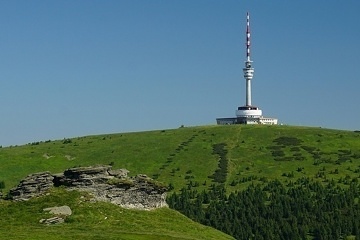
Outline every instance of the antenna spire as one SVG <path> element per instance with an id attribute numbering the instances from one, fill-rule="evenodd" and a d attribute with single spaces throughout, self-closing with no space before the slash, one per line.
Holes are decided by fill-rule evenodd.
<path id="1" fill-rule="evenodd" d="M 247 61 L 250 61 L 250 23 L 249 12 L 247 12 L 247 19 L 246 34 L 246 47 L 247 51 L 246 53 Z"/>

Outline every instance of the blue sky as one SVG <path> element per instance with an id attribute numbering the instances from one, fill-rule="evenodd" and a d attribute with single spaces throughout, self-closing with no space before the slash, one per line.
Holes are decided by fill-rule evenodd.
<path id="1" fill-rule="evenodd" d="M 104 0 L 22 1 L 0 1 L 0 99 L 2 107 L 0 121 L 0 145 L 18 145 L 30 142 L 96 134 L 176 128 L 181 125 L 190 126 L 215 124 L 215 117 L 235 117 L 235 109 L 245 103 L 245 81 L 242 73 L 245 57 L 245 35 L 246 11 L 250 11 L 252 40 L 252 57 L 255 74 L 252 82 L 253 104 L 261 108 L 265 116 L 277 117 L 281 123 L 353 130 L 360 129 L 360 80 L 360 1 L 315 1 L 305 0 L 301 1 L 179 0 Z"/>

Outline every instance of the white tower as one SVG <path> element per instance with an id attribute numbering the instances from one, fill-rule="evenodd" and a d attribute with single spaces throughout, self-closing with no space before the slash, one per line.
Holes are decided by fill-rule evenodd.
<path id="1" fill-rule="evenodd" d="M 217 124 L 221 125 L 236 124 L 269 124 L 273 125 L 278 123 L 278 119 L 274 118 L 264 117 L 262 115 L 262 110 L 252 104 L 251 83 L 254 73 L 254 69 L 252 66 L 253 61 L 251 61 L 250 56 L 250 24 L 249 13 L 247 13 L 246 38 L 246 57 L 245 66 L 243 69 L 244 77 L 246 81 L 246 101 L 245 105 L 237 108 L 236 113 L 236 118 L 230 117 L 232 118 L 217 118 Z"/>
<path id="2" fill-rule="evenodd" d="M 251 96 L 251 81 L 253 77 L 254 72 L 254 68 L 252 66 L 252 62 L 250 58 L 250 24 L 249 13 L 247 13 L 246 39 L 246 55 L 245 68 L 243 68 L 244 76 L 244 77 L 246 81 L 246 101 L 245 106 L 238 107 L 237 112 L 236 110 L 236 115 L 240 122 L 251 124 L 252 123 L 257 123 L 258 119 L 262 116 L 262 112 L 259 108 L 252 105 Z"/>
<path id="3" fill-rule="evenodd" d="M 254 71 L 254 67 L 253 69 L 251 65 L 252 61 L 250 59 L 250 28 L 249 17 L 249 13 L 247 13 L 247 17 L 246 36 L 246 55 L 245 68 L 243 68 L 244 76 L 244 77 L 246 81 L 246 106 L 251 106 L 251 81 L 253 77 Z"/>

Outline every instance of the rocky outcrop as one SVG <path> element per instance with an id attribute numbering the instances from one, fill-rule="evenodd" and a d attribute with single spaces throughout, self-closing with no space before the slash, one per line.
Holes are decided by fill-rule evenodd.
<path id="1" fill-rule="evenodd" d="M 123 169 L 112 170 L 112 166 L 97 166 L 93 167 L 81 167 L 68 169 L 62 173 L 53 175 L 48 172 L 34 174 L 30 175 L 19 184 L 17 188 L 11 190 L 10 193 L 14 200 L 27 200 L 32 197 L 39 196 L 47 192 L 48 189 L 53 186 L 57 187 L 61 186 L 65 186 L 70 190 L 86 191 L 92 194 L 94 200 L 110 202 L 123 207 L 146 210 L 167 206 L 165 199 L 167 188 L 159 183 L 150 178 L 145 175 L 141 174 L 134 177 L 128 177 L 129 170 Z"/>
<path id="2" fill-rule="evenodd" d="M 22 201 L 23 200 L 28 200 L 33 197 L 42 195 L 46 192 L 52 187 L 53 187 L 53 181 L 54 177 L 52 176 L 50 172 L 40 172 L 42 173 L 37 173 L 29 175 L 23 180 L 20 183 L 16 188 L 10 190 L 10 197 L 11 195 L 14 200 Z"/>
<path id="3" fill-rule="evenodd" d="M 143 209 L 152 209 L 167 206 L 166 201 L 166 192 L 167 188 L 161 185 L 145 175 L 138 175 L 131 178 L 114 178 L 110 179 L 107 183 L 100 184 L 96 184 L 92 186 L 88 186 L 82 189 L 92 192 L 94 196 L 97 200 L 103 201 L 107 201 L 126 208 Z"/>

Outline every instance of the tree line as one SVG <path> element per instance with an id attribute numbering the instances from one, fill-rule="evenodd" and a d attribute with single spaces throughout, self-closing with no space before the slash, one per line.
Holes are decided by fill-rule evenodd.
<path id="1" fill-rule="evenodd" d="M 340 239 L 349 236 L 354 236 L 360 240 L 360 185 L 355 178 L 350 185 L 343 188 L 333 181 L 329 181 L 326 185 L 308 178 L 302 178 L 285 187 L 278 179 L 263 185 L 252 184 L 244 190 L 226 194 L 226 190 L 223 184 L 211 185 L 209 189 L 201 191 L 191 188 L 184 188 L 178 193 L 173 193 L 167 200 L 170 207 L 179 211 L 194 220 L 222 231 L 238 239 L 305 239 L 312 238 L 317 240 L 324 239 Z"/>

